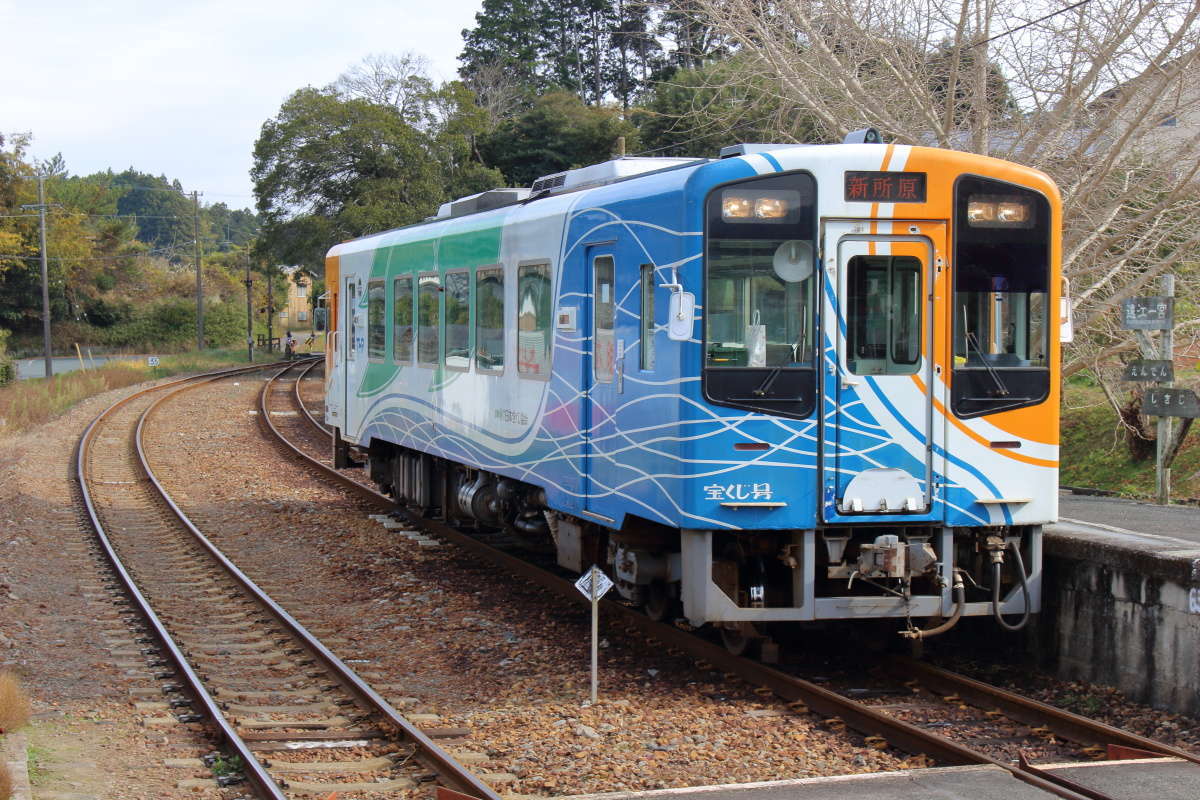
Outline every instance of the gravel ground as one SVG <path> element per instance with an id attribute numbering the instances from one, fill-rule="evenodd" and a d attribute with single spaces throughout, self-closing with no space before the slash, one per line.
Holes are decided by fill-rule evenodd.
<path id="1" fill-rule="evenodd" d="M 33 698 L 35 716 L 28 730 L 35 797 L 153 798 L 215 796 L 220 794 L 177 789 L 177 780 L 194 776 L 162 769 L 163 759 L 195 756 L 212 748 L 188 725 L 148 725 L 148 719 L 162 714 L 137 711 L 131 691 L 155 685 L 146 669 L 113 652 L 135 647 L 99 584 L 100 569 L 87 548 L 88 538 L 78 523 L 70 471 L 76 441 L 88 423 L 114 400 L 135 390 L 128 387 L 87 400 L 57 420 L 21 436 L 0 439 L 0 669 L 17 673 Z"/>

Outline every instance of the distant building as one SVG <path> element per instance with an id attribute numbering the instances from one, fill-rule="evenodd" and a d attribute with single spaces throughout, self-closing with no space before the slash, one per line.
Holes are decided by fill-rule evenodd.
<path id="1" fill-rule="evenodd" d="M 288 277 L 288 293 L 286 306 L 278 311 L 278 323 L 286 329 L 297 329 L 306 330 L 312 328 L 312 311 L 309 299 L 309 295 L 312 285 L 312 279 L 297 267 L 280 267 Z"/>

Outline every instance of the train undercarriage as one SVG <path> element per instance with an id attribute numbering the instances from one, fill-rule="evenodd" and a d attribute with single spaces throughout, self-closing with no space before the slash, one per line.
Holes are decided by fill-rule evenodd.
<path id="1" fill-rule="evenodd" d="M 792 531 L 733 531 L 681 530 L 628 515 L 619 531 L 547 508 L 545 494 L 539 487 L 377 440 L 367 449 L 355 452 L 373 482 L 402 505 L 449 521 L 505 531 L 525 550 L 551 559 L 564 570 L 579 574 L 597 563 L 611 576 L 621 597 L 657 620 L 680 619 L 695 627 L 710 625 L 718 629 L 727 648 L 739 654 L 761 642 L 772 627 L 784 623 L 819 623 L 831 620 L 896 619 L 899 635 L 917 641 L 948 631 L 964 616 L 991 615 L 1005 630 L 1020 630 L 1040 607 L 1042 541 L 1040 525 L 952 528 L 927 524 L 844 526 Z M 349 447 L 335 436 L 334 463 L 343 467 L 355 465 Z"/>

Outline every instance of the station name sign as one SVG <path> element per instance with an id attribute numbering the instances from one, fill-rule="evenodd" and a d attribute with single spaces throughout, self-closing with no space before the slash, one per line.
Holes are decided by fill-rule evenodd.
<path id="1" fill-rule="evenodd" d="M 1179 388 L 1151 388 L 1146 391 L 1142 404 L 1142 413 L 1151 416 L 1200 418 L 1200 400 L 1192 390 Z"/>
<path id="2" fill-rule="evenodd" d="M 1166 360 L 1155 360 L 1141 359 L 1130 363 L 1125 366 L 1122 378 L 1124 381 L 1145 382 L 1174 382 L 1173 362 Z"/>
<path id="3" fill-rule="evenodd" d="M 846 171 L 845 176 L 845 200 L 854 202 L 905 203 L 922 203 L 926 201 L 926 173 L 915 172 Z"/>
<path id="4" fill-rule="evenodd" d="M 1163 296 L 1146 296 L 1125 299 L 1122 304 L 1122 327 L 1131 330 L 1170 330 L 1173 326 L 1173 312 L 1174 298 Z"/>

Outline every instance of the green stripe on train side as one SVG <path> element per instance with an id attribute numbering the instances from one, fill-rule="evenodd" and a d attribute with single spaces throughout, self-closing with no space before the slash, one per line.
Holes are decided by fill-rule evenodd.
<path id="1" fill-rule="evenodd" d="M 442 274 L 448 269 L 478 267 L 498 263 L 503 229 L 503 220 L 490 220 L 489 226 L 471 230 L 453 231 L 441 237 L 406 242 L 374 250 L 371 272 L 372 279 L 386 278 L 386 295 L 391 296 L 391 279 L 402 274 L 414 274 L 414 292 L 416 287 L 415 275 L 435 268 Z M 389 313 L 385 315 L 386 327 L 387 356 L 384 363 L 370 363 L 357 390 L 358 397 L 369 397 L 384 391 L 405 367 L 393 363 L 393 315 Z M 427 392 L 431 393 L 451 384 L 464 373 L 446 370 L 441 363 L 433 371 Z M 441 337 L 444 347 L 445 337 L 445 321 L 443 313 Z M 473 341 L 474 325 L 469 333 Z M 475 275 L 472 270 L 472 288 Z"/>

